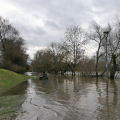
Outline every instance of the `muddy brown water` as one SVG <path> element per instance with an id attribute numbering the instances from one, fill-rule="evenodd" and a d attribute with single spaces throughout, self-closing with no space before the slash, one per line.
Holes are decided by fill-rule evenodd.
<path id="1" fill-rule="evenodd" d="M 26 98 L 23 103 L 20 110 L 18 110 L 18 115 L 16 119 L 17 120 L 120 120 L 120 80 L 109 80 L 109 92 L 107 96 L 106 89 L 106 83 L 105 79 L 99 78 L 98 79 L 94 78 L 83 78 L 79 76 L 77 76 L 73 79 L 69 76 L 49 76 L 49 80 L 46 80 L 42 81 L 38 79 L 34 80 L 30 79 L 26 82 L 24 82 L 15 87 L 3 94 L 2 95 L 2 96 L 11 95 L 22 95 L 22 94 L 26 96 Z"/>

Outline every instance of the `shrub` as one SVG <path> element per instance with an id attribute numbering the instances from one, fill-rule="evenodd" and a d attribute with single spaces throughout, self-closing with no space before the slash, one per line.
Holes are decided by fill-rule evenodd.
<path id="1" fill-rule="evenodd" d="M 10 70 L 11 66 L 12 65 L 10 61 L 4 60 L 0 62 L 0 66 L 1 68 Z"/>
<path id="2" fill-rule="evenodd" d="M 22 74 L 26 72 L 26 68 L 22 66 L 19 66 L 15 64 L 12 64 L 11 69 L 10 70 L 15 72 L 18 73 Z"/>

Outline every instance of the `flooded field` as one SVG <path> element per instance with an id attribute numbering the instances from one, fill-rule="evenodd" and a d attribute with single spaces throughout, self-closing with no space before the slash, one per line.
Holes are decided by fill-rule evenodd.
<path id="1" fill-rule="evenodd" d="M 94 78 L 83 78 L 79 76 L 77 76 L 73 79 L 69 76 L 48 76 L 50 80 L 46 80 L 42 81 L 37 79 L 36 80 L 32 80 L 30 79 L 26 82 L 24 82 L 3 94 L 1 95 L 4 96 L 15 95 L 19 95 L 24 96 L 24 100 L 22 105 L 20 107 L 17 112 L 16 120 L 120 120 L 120 81 L 119 79 L 115 80 L 109 80 L 109 92 L 107 96 L 106 89 L 106 83 L 105 79 L 99 78 L 98 79 Z"/>

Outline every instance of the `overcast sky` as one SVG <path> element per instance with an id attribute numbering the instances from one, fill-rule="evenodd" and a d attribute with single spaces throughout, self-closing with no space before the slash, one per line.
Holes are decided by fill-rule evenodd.
<path id="1" fill-rule="evenodd" d="M 91 22 L 93 20 L 100 24 L 105 25 L 109 22 L 111 22 L 115 19 L 115 15 L 119 17 L 120 11 L 120 0 L 0 0 L 0 14 L 3 18 L 7 18 L 11 21 L 9 22 L 20 31 L 21 35 L 26 41 L 27 49 L 27 53 L 29 54 L 30 58 L 33 58 L 34 53 L 38 50 L 46 47 L 52 42 L 59 42 L 61 38 L 65 37 L 64 36 L 64 32 L 67 26 L 73 25 L 77 25 L 81 26 L 86 29 L 90 28 Z M 91 53 L 89 51 L 88 54 L 94 54 L 92 53 L 96 50 L 94 50 L 94 48 L 90 47 L 91 49 Z"/>

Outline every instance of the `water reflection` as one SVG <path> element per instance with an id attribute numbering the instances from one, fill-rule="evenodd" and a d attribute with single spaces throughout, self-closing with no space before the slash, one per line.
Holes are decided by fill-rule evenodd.
<path id="1" fill-rule="evenodd" d="M 70 76 L 49 76 L 49 80 L 43 80 L 45 81 L 37 80 L 31 80 L 31 79 L 15 87 L 3 95 L 18 94 L 26 94 L 27 98 L 23 104 L 22 107 L 22 111 L 28 111 L 23 113 L 25 114 L 21 114 L 15 119 L 18 120 L 43 120 L 41 119 L 48 120 L 74 120 L 72 119 L 79 120 L 119 120 L 120 118 L 120 91 L 119 86 L 120 82 L 117 80 L 118 81 L 109 80 L 109 92 L 107 96 L 106 89 L 106 83 L 105 79 L 99 78 L 100 79 L 92 78 L 86 78 L 78 76 L 76 76 L 73 78 Z"/>
<path id="2" fill-rule="evenodd" d="M 0 94 L 0 96 L 14 95 L 19 95 L 26 94 L 27 90 L 29 86 L 28 81 L 29 83 L 29 80 L 24 82 L 20 84 L 19 84 L 11 89 L 5 92 Z"/>

